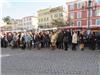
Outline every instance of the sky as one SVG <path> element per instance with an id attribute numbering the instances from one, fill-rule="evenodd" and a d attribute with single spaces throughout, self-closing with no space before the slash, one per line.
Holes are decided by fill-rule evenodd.
<path id="1" fill-rule="evenodd" d="M 1 21 L 3 17 L 7 16 L 11 16 L 9 17 L 16 19 L 21 19 L 22 17 L 34 15 L 35 17 L 38 10 L 47 8 L 51 7 L 62 6 L 63 5 L 66 9 L 67 7 L 66 3 L 68 2 L 77 1 L 75 0 L 0 0 L 0 21 Z M 78 0 L 81 1 L 83 0 Z"/>
<path id="2" fill-rule="evenodd" d="M 75 1 L 73 0 L 0 0 L 1 15 L 0 19 L 1 19 L 6 16 L 10 16 L 12 18 L 17 19 L 21 19 L 22 17 L 34 15 L 35 17 L 38 10 L 47 8 L 52 7 L 60 6 L 64 5 L 62 6 L 67 7 L 66 2 Z"/>

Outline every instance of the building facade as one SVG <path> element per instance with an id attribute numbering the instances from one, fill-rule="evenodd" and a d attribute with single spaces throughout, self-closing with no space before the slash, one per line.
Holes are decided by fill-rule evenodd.
<path id="1" fill-rule="evenodd" d="M 25 16 L 27 17 L 23 17 L 22 19 L 15 19 L 15 24 L 13 30 L 30 30 L 38 28 L 37 27 L 37 17 L 33 16 Z"/>
<path id="2" fill-rule="evenodd" d="M 23 24 L 21 19 L 15 19 L 14 31 L 15 30 L 17 30 L 20 29 L 18 30 L 23 29 Z"/>
<path id="3" fill-rule="evenodd" d="M 24 27 L 21 27 L 25 30 L 31 30 L 35 28 L 37 28 L 37 17 L 33 16 L 25 16 L 27 17 L 23 17 L 22 20 L 22 26 Z"/>
<path id="4" fill-rule="evenodd" d="M 11 22 L 11 24 L 3 26 L 2 29 L 2 30 L 9 31 L 14 31 L 23 30 L 21 31 L 26 30 L 24 31 L 28 30 L 32 30 L 35 29 L 36 30 L 38 26 L 37 21 L 38 23 L 37 17 L 33 16 L 27 16 L 25 17 L 21 18 L 23 19 L 13 19 Z"/>
<path id="5" fill-rule="evenodd" d="M 2 23 L 3 26 L 1 27 L 1 31 L 10 31 L 14 29 L 15 27 L 15 20 L 13 18 L 10 22 L 11 24 Z"/>
<path id="6" fill-rule="evenodd" d="M 100 26 L 100 0 L 91 0 L 90 7 L 88 3 L 90 2 L 87 0 L 82 0 L 84 1 L 79 0 L 75 0 L 77 1 L 67 3 L 68 9 L 68 20 L 66 20 L 73 23 L 69 25 L 72 26 L 85 27 L 83 26 L 87 27 L 89 25 L 91 26 L 89 27 L 94 26 Z"/>
<path id="7" fill-rule="evenodd" d="M 62 6 L 59 6 L 57 7 L 44 9 L 37 11 L 38 15 L 38 24 L 39 28 L 51 28 L 55 26 L 53 24 L 52 26 L 52 21 L 56 19 L 64 19 L 64 10 Z"/>

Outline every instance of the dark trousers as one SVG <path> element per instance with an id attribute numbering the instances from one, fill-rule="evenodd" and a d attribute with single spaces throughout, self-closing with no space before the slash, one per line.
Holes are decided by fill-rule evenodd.
<path id="1" fill-rule="evenodd" d="M 1 47 L 2 47 L 6 48 L 7 46 L 7 42 L 5 40 L 1 40 Z"/>
<path id="2" fill-rule="evenodd" d="M 41 48 L 44 48 L 45 46 L 45 42 L 43 40 L 41 43 Z"/>
<path id="3" fill-rule="evenodd" d="M 63 42 L 58 42 L 58 47 L 56 48 L 63 49 Z"/>
<path id="4" fill-rule="evenodd" d="M 24 49 L 26 48 L 26 43 L 24 41 L 23 44 L 21 48 Z"/>
<path id="5" fill-rule="evenodd" d="M 36 41 L 34 41 L 34 45 L 33 43 L 34 48 L 36 48 Z"/>
<path id="6" fill-rule="evenodd" d="M 91 44 L 91 48 L 89 49 L 94 50 L 96 49 L 96 43 L 94 42 L 92 43 Z"/>
<path id="7" fill-rule="evenodd" d="M 76 46 L 77 44 L 76 43 L 72 43 L 72 50 L 76 50 Z"/>
<path id="8" fill-rule="evenodd" d="M 30 48 L 32 48 L 32 39 L 30 42 Z"/>
<path id="9" fill-rule="evenodd" d="M 50 43 L 46 41 L 44 46 L 47 48 L 51 45 L 48 44 Z"/>
<path id="10" fill-rule="evenodd" d="M 39 41 L 37 44 L 37 48 L 39 51 L 42 47 L 43 49 L 42 45 L 41 41 L 40 43 Z"/>
<path id="11" fill-rule="evenodd" d="M 64 42 L 64 46 L 65 50 L 68 50 L 68 43 L 66 42 Z"/>
<path id="12" fill-rule="evenodd" d="M 100 51 L 100 40 L 98 40 L 97 43 L 97 49 L 99 49 Z"/>

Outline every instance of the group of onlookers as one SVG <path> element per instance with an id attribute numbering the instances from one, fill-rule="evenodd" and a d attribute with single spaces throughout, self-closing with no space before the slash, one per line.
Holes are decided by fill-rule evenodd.
<path id="1" fill-rule="evenodd" d="M 24 49 L 29 48 L 27 49 L 38 48 L 38 49 L 45 48 L 50 48 L 54 50 L 56 48 L 61 49 L 68 50 L 68 48 L 71 48 L 73 50 L 77 50 L 77 46 L 78 47 L 82 50 L 85 50 L 83 49 L 88 48 L 92 50 L 99 49 L 100 49 L 100 32 L 96 33 L 95 32 L 91 32 L 88 34 L 87 32 L 79 31 L 81 32 L 77 31 L 61 30 L 57 30 L 53 31 L 49 31 L 35 32 L 23 32 L 15 33 L 17 32 L 11 33 L 2 33 L 1 37 L 0 35 L 1 43 L 1 47 L 6 47 L 4 48 L 11 46 L 9 47 L 16 48 L 20 48 Z"/>

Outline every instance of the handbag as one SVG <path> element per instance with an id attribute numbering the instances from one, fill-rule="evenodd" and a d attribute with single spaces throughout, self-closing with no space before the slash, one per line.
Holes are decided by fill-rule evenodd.
<path id="1" fill-rule="evenodd" d="M 84 44 L 80 44 L 80 49 L 84 48 Z"/>

